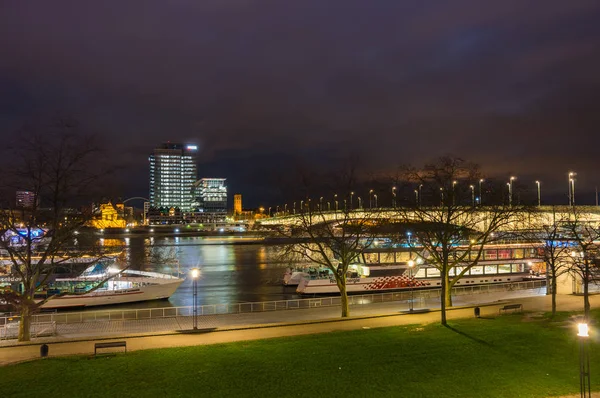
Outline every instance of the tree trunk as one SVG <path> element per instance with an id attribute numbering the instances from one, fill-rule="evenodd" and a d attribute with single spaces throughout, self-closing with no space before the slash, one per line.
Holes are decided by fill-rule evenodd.
<path id="1" fill-rule="evenodd" d="M 589 321 L 590 310 L 589 293 L 589 281 L 588 274 L 587 271 L 585 277 L 583 281 L 584 286 L 584 318 L 586 322 Z"/>
<path id="2" fill-rule="evenodd" d="M 340 291 L 341 303 L 341 317 L 344 318 L 349 317 L 349 308 L 348 297 L 346 287 L 344 283 L 342 287 L 340 283 L 338 286 Z"/>
<path id="3" fill-rule="evenodd" d="M 551 317 L 553 318 L 555 317 L 557 308 L 556 307 L 557 286 L 557 282 L 555 274 L 553 275 L 551 279 L 551 296 L 552 308 Z"/>
<path id="4" fill-rule="evenodd" d="M 449 279 L 447 273 L 442 274 L 441 293 L 441 324 L 445 326 L 447 323 L 446 311 L 447 307 L 452 305 L 451 300 L 451 296 L 449 293 L 450 288 L 449 287 Z"/>
<path id="5" fill-rule="evenodd" d="M 21 307 L 21 317 L 19 325 L 18 341 L 30 341 L 30 335 L 31 315 L 30 308 L 28 304 L 23 304 Z"/>

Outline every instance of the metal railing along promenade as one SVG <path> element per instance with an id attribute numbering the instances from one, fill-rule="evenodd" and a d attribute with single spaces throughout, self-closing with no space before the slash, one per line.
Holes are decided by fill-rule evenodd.
<path id="1" fill-rule="evenodd" d="M 33 315 L 32 324 L 71 324 L 87 322 L 112 321 L 129 321 L 193 316 L 193 306 L 173 307 L 137 309 L 87 311 L 79 312 L 61 312 Z M 337 296 L 320 297 L 274 301 L 208 305 L 198 306 L 198 316 L 233 314 L 243 314 L 259 312 L 302 309 L 337 306 L 341 305 L 341 298 Z M 350 305 L 361 305 L 375 303 L 412 300 L 436 299 L 440 297 L 441 289 L 419 289 L 385 293 L 375 293 L 360 295 L 350 295 L 348 299 Z M 545 280 L 533 280 L 533 281 L 454 287 L 453 296 L 464 295 L 491 293 L 542 288 L 546 286 Z M 19 315 L 0 317 L 0 328 L 6 328 L 12 323 L 19 321 Z"/>

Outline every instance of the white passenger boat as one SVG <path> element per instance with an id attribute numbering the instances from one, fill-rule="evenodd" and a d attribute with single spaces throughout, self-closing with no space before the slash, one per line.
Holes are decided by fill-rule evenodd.
<path id="1" fill-rule="evenodd" d="M 424 263 L 415 262 L 412 269 L 407 265 L 410 254 L 407 250 L 366 250 L 362 257 L 364 262 L 350 265 L 347 276 L 346 288 L 349 293 L 365 293 L 391 291 L 414 288 L 433 288 L 441 286 L 441 282 L 439 270 Z M 522 281 L 530 277 L 532 269 L 538 272 L 545 267 L 543 261 L 539 258 L 537 249 L 523 245 L 508 245 L 487 246 L 481 258 L 477 265 L 468 270 L 454 286 L 476 285 Z M 289 280 L 300 279 L 296 292 L 300 294 L 340 294 L 334 277 L 330 271 L 322 269 L 316 273 L 296 271 L 296 275 L 292 272 Z M 460 273 L 462 269 L 458 268 L 450 271 L 450 276 Z"/>
<path id="2" fill-rule="evenodd" d="M 53 308 L 86 307 L 119 304 L 153 300 L 166 299 L 172 295 L 182 283 L 183 279 L 170 275 L 154 272 L 127 270 L 121 272 L 117 269 L 110 267 L 104 267 L 100 265 L 90 267 L 79 276 L 74 278 L 57 278 L 46 288 L 45 295 L 51 295 L 66 292 L 70 294 L 54 298 L 45 303 L 41 308 Z M 114 275 L 111 279 L 103 283 L 99 289 L 92 290 L 96 285 L 112 275 Z"/>

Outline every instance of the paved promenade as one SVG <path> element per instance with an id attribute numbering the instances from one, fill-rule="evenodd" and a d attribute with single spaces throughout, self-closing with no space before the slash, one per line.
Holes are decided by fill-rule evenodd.
<path id="1" fill-rule="evenodd" d="M 427 308 L 430 312 L 407 314 L 403 312 L 407 307 L 407 303 L 395 302 L 355 305 L 350 308 L 352 318 L 341 320 L 339 307 L 331 307 L 243 314 L 215 315 L 200 319 L 199 328 L 218 328 L 211 332 L 195 334 L 178 333 L 177 330 L 188 330 L 192 328 L 191 318 L 187 317 L 134 321 L 88 322 L 63 326 L 71 328 L 60 332 L 58 336 L 36 339 L 30 343 L 22 344 L 13 341 L 4 341 L 0 347 L 0 365 L 39 358 L 39 345 L 44 342 L 49 343 L 51 356 L 57 356 L 93 353 L 95 341 L 110 339 L 126 340 L 128 351 L 147 349 L 210 344 L 347 330 L 436 322 L 440 320 L 439 299 L 415 303 L 415 309 Z M 448 319 L 473 317 L 473 305 L 481 306 L 481 315 L 485 317 L 498 316 L 498 309 L 507 302 L 522 303 L 525 311 L 550 311 L 550 297 L 543 294 L 543 290 L 530 290 L 456 297 L 453 304 L 457 307 L 448 312 Z M 558 296 L 559 310 L 571 311 L 583 309 L 583 298 L 574 296 Z M 600 296 L 591 296 L 593 307 L 600 306 Z"/>

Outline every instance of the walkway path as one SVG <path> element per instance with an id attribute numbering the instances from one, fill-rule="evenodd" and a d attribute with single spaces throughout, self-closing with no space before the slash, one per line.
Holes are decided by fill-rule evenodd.
<path id="1" fill-rule="evenodd" d="M 50 338 L 41 338 L 32 343 L 20 344 L 13 341 L 0 347 L 0 365 L 33 359 L 39 357 L 39 345 L 46 341 L 50 347 L 50 355 L 55 356 L 93 353 L 94 342 L 108 338 L 126 340 L 128 351 L 147 349 L 210 344 L 337 331 L 400 325 L 430 323 L 439 321 L 439 302 L 430 301 L 415 305 L 415 309 L 430 308 L 430 312 L 407 314 L 399 310 L 405 310 L 406 303 L 392 302 L 353 306 L 351 309 L 352 317 L 344 320 L 339 319 L 339 307 L 266 312 L 262 313 L 221 315 L 213 316 L 199 324 L 199 328 L 209 328 L 218 323 L 218 329 L 209 333 L 185 334 L 174 332 L 178 330 L 191 329 L 191 319 L 185 317 L 143 321 L 91 322 L 81 324 L 70 333 Z M 522 303 L 525 311 L 548 311 L 550 307 L 550 298 L 536 290 L 507 293 L 499 293 L 457 297 L 454 304 L 459 307 L 448 312 L 448 319 L 472 317 L 474 304 L 481 306 L 481 316 L 497 316 L 499 307 L 507 301 Z M 560 296 L 558 300 L 560 310 L 569 311 L 583 309 L 583 298 L 573 296 Z M 591 299 L 593 307 L 600 306 L 600 296 L 593 296 Z"/>

